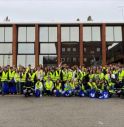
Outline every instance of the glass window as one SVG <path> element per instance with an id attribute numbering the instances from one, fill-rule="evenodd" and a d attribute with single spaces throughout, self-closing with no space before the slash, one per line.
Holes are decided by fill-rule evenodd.
<path id="1" fill-rule="evenodd" d="M 122 28 L 120 27 L 114 27 L 114 37 L 115 41 L 122 41 Z"/>
<path id="2" fill-rule="evenodd" d="M 112 63 L 118 62 L 122 63 L 123 57 L 123 43 L 121 42 L 108 42 L 107 45 L 107 64 Z"/>
<path id="3" fill-rule="evenodd" d="M 119 44 L 120 43 L 112 43 L 109 47 L 108 45 L 108 50 L 110 50 L 115 47 L 115 46 Z"/>
<path id="4" fill-rule="evenodd" d="M 76 52 L 76 48 L 73 48 L 73 52 Z"/>
<path id="5" fill-rule="evenodd" d="M 12 27 L 5 27 L 5 42 L 12 42 Z"/>
<path id="6" fill-rule="evenodd" d="M 48 42 L 48 27 L 40 27 L 40 34 L 39 38 L 40 42 Z"/>
<path id="7" fill-rule="evenodd" d="M 89 52 L 92 54 L 96 53 L 92 50 Z"/>
<path id="8" fill-rule="evenodd" d="M 0 27 L 0 42 L 12 42 L 12 27 Z"/>
<path id="9" fill-rule="evenodd" d="M 31 67 L 35 67 L 35 55 L 18 55 L 17 58 L 17 65 L 21 65 L 26 67 L 30 64 L 33 66 Z"/>
<path id="10" fill-rule="evenodd" d="M 51 65 L 56 65 L 57 63 L 57 55 L 40 55 L 39 58 L 39 63 L 43 65 L 48 65 L 46 66 Z"/>
<path id="11" fill-rule="evenodd" d="M 40 42 L 57 42 L 57 27 L 40 27 L 40 37 L 39 35 Z"/>
<path id="12" fill-rule="evenodd" d="M 71 50 L 71 48 L 67 48 L 67 51 L 70 52 Z"/>
<path id="13" fill-rule="evenodd" d="M 106 27 L 106 41 L 114 41 L 114 40 L 113 27 Z"/>
<path id="14" fill-rule="evenodd" d="M 91 27 L 83 27 L 83 35 L 84 41 L 87 41 L 85 42 L 90 41 L 92 40 L 91 37 L 92 39 L 91 34 Z"/>
<path id="15" fill-rule="evenodd" d="M 77 60 L 74 56 L 73 61 L 74 62 L 78 61 Z"/>
<path id="16" fill-rule="evenodd" d="M 84 62 L 88 61 L 87 60 L 87 58 L 84 58 Z"/>
<path id="17" fill-rule="evenodd" d="M 61 61 L 64 62 L 65 62 L 65 58 L 61 58 Z"/>
<path id="18" fill-rule="evenodd" d="M 12 55 L 0 55 L 0 66 L 3 66 L 10 65 L 11 67 L 12 63 Z"/>
<path id="19" fill-rule="evenodd" d="M 4 43 L 0 44 L 0 54 L 12 54 L 12 44 L 7 44 Z"/>
<path id="20" fill-rule="evenodd" d="M 106 27 L 106 41 L 122 41 L 122 31 L 121 27 L 116 26 L 114 27 Z"/>
<path id="21" fill-rule="evenodd" d="M 4 27 L 0 27 L 0 42 L 4 42 Z"/>
<path id="22" fill-rule="evenodd" d="M 100 31 L 100 27 L 92 27 L 92 41 L 100 41 L 101 40 Z"/>
<path id="23" fill-rule="evenodd" d="M 70 36 L 70 41 L 74 41 L 79 42 L 79 27 L 70 27 L 70 34 L 71 38 Z"/>
<path id="24" fill-rule="evenodd" d="M 18 42 L 26 42 L 27 41 L 26 38 L 26 27 L 19 27 L 18 30 Z"/>
<path id="25" fill-rule="evenodd" d="M 22 44 L 23 43 L 19 44 L 18 45 L 18 53 L 21 54 L 34 54 L 34 44 L 26 44 L 28 43 Z"/>
<path id="26" fill-rule="evenodd" d="M 57 42 L 57 27 L 49 27 L 49 42 Z"/>
<path id="27" fill-rule="evenodd" d="M 71 62 L 71 58 L 67 58 L 67 62 Z"/>
<path id="28" fill-rule="evenodd" d="M 61 41 L 64 42 L 69 42 L 70 38 L 69 37 L 69 27 L 61 27 Z"/>
<path id="29" fill-rule="evenodd" d="M 100 52 L 100 48 L 97 48 L 97 52 Z"/>
<path id="30" fill-rule="evenodd" d="M 35 27 L 19 27 L 18 30 L 18 42 L 34 42 L 35 40 Z"/>
<path id="31" fill-rule="evenodd" d="M 35 42 L 35 27 L 27 27 L 27 42 Z"/>
<path id="32" fill-rule="evenodd" d="M 64 42 L 70 42 L 68 41 L 75 42 L 79 42 L 79 27 L 61 27 L 61 41 Z"/>
<path id="33" fill-rule="evenodd" d="M 62 52 L 65 52 L 65 48 L 62 48 Z"/>
<path id="34" fill-rule="evenodd" d="M 43 54 L 56 54 L 57 52 L 57 47 L 56 43 L 45 43 L 47 44 L 41 43 L 40 46 L 40 53 Z"/>

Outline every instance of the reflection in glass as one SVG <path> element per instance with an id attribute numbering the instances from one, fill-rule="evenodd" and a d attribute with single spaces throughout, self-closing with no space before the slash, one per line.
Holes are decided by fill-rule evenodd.
<path id="1" fill-rule="evenodd" d="M 86 66 L 90 66 L 101 65 L 102 63 L 102 53 L 101 46 L 101 42 L 94 42 L 96 43 L 91 42 L 87 43 L 88 42 L 84 42 L 84 50 L 85 48 L 84 53 L 84 59 L 85 57 L 84 61 L 84 65 Z"/>
<path id="2" fill-rule="evenodd" d="M 123 59 L 123 53 L 122 38 L 122 30 L 121 26 L 107 26 L 106 31 L 106 40 L 107 54 L 107 64 L 115 62 L 115 63 L 119 62 L 122 63 Z"/>
<path id="3" fill-rule="evenodd" d="M 57 65 L 57 55 L 40 55 L 39 58 L 39 63 L 45 66 L 50 66 L 48 65 L 52 66 L 53 64 L 53 66 Z"/>
<path id="4" fill-rule="evenodd" d="M 107 63 L 110 64 L 108 63 L 118 62 L 122 62 L 122 59 L 123 55 L 122 57 L 123 51 L 122 42 L 107 42 Z"/>

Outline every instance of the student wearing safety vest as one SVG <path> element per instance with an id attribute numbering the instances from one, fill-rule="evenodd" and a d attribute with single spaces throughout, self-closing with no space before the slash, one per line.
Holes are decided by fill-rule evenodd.
<path id="1" fill-rule="evenodd" d="M 35 85 L 35 96 L 37 97 L 41 97 L 43 93 L 43 84 L 40 80 L 39 78 Z"/>
<path id="2" fill-rule="evenodd" d="M 57 80 L 55 83 L 54 91 L 54 95 L 58 97 L 61 96 L 62 92 L 62 82 L 61 84 L 60 80 Z"/>
<path id="3" fill-rule="evenodd" d="M 66 68 L 62 68 L 62 90 L 64 90 L 65 84 L 68 78 L 68 73 Z"/>
<path id="4" fill-rule="evenodd" d="M 113 72 L 109 70 L 106 74 L 105 77 L 104 82 L 104 86 L 107 85 L 107 89 L 109 93 L 109 97 L 111 97 L 115 92 L 114 90 L 115 86 L 115 82 L 114 84 L 115 80 L 114 82 L 115 78 L 115 75 L 111 73 Z"/>
<path id="5" fill-rule="evenodd" d="M 8 80 L 8 71 L 7 67 L 4 67 L 2 73 L 1 79 L 2 85 L 2 95 L 7 94 L 9 93 L 9 89 Z"/>
<path id="6" fill-rule="evenodd" d="M 33 69 L 32 69 L 28 72 L 32 86 L 36 87 L 35 86 L 35 85 L 38 79 L 37 79 L 35 70 Z M 40 79 L 39 78 L 39 80 L 40 80 Z"/>
<path id="7" fill-rule="evenodd" d="M 26 96 L 30 96 L 34 94 L 34 86 L 31 81 L 30 72 L 31 71 L 29 71 L 25 73 L 26 77 L 25 78 L 25 83 L 23 87 L 23 94 Z"/>
<path id="8" fill-rule="evenodd" d="M 24 68 L 20 70 L 20 87 L 21 91 L 20 89 L 21 93 L 22 95 L 23 93 L 23 91 L 26 84 L 26 75 L 27 73 L 25 68 Z"/>
<path id="9" fill-rule="evenodd" d="M 100 99 L 108 98 L 108 91 L 106 91 L 106 89 L 104 79 L 102 80 L 98 80 L 97 78 L 96 83 L 97 87 L 96 96 L 96 97 Z"/>
<path id="10" fill-rule="evenodd" d="M 75 95 L 73 96 L 77 95 L 78 90 L 76 89 L 78 85 L 78 83 L 76 79 L 72 79 L 70 82 L 71 89 L 72 91 L 72 95 Z"/>
<path id="11" fill-rule="evenodd" d="M 92 97 L 90 98 L 94 98 L 96 95 L 96 85 L 93 78 L 91 78 L 87 84 L 87 86 L 85 86 L 85 88 L 87 96 Z"/>
<path id="12" fill-rule="evenodd" d="M 2 74 L 2 69 L 0 65 L 0 95 L 2 92 L 2 84 L 1 80 Z"/>
<path id="13" fill-rule="evenodd" d="M 84 80 L 79 80 L 78 84 L 79 88 L 77 96 L 78 95 L 80 97 L 84 97 L 86 95 L 86 91 L 83 83 L 82 81 Z"/>
<path id="14" fill-rule="evenodd" d="M 67 80 L 64 85 L 64 91 L 62 91 L 63 96 L 67 97 L 72 96 L 72 91 L 73 93 L 72 89 L 73 90 L 69 80 Z"/>
<path id="15" fill-rule="evenodd" d="M 48 96 L 53 94 L 53 90 L 54 86 L 53 82 L 49 76 L 48 79 L 46 81 L 44 85 L 44 94 L 45 92 Z"/>
<path id="16" fill-rule="evenodd" d="M 55 77 L 55 81 L 60 80 L 60 77 L 61 71 L 58 67 L 55 71 L 54 75 Z"/>
<path id="17" fill-rule="evenodd" d="M 15 80 L 14 79 L 15 73 L 15 69 L 12 67 L 11 67 L 8 72 L 8 77 L 9 77 L 8 81 L 9 87 L 9 92 L 12 94 L 16 94 L 17 93 Z"/>
<path id="18" fill-rule="evenodd" d="M 70 80 L 68 81 L 72 80 L 73 76 L 73 72 L 70 68 L 67 73 L 67 80 Z"/>
<path id="19" fill-rule="evenodd" d="M 40 81 L 42 81 L 43 82 L 43 79 L 45 79 L 46 80 L 47 78 L 45 78 L 43 69 L 42 69 L 39 67 L 37 69 L 35 73 L 36 74 L 36 79 L 40 79 Z M 34 72 L 33 73 L 34 73 Z M 33 74 L 34 75 L 34 74 Z"/>
<path id="20" fill-rule="evenodd" d="M 14 78 L 16 85 L 17 94 L 21 94 L 21 90 L 20 77 L 20 73 L 18 69 L 16 69 L 15 73 Z"/>

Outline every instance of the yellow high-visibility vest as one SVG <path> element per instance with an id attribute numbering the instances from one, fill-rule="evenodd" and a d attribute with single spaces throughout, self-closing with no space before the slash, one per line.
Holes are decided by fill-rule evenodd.
<path id="1" fill-rule="evenodd" d="M 46 81 L 46 82 L 45 86 L 46 90 L 52 90 L 53 86 L 53 82 L 51 81 Z"/>
<path id="2" fill-rule="evenodd" d="M 1 81 L 8 81 L 8 72 L 3 72 L 5 71 L 2 72 Z"/>

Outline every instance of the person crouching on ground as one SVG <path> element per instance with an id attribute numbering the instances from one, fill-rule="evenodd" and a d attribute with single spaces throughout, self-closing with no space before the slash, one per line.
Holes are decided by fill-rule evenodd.
<path id="1" fill-rule="evenodd" d="M 41 97 L 42 95 L 43 89 L 43 85 L 41 81 L 40 80 L 39 78 L 35 85 L 35 96 L 37 97 Z"/>
<path id="2" fill-rule="evenodd" d="M 55 84 L 54 95 L 58 97 L 61 96 L 62 92 L 62 82 L 61 84 L 60 80 L 57 80 Z"/>
<path id="3" fill-rule="evenodd" d="M 48 95 L 49 96 L 53 94 L 53 90 L 54 86 L 53 82 L 49 76 L 44 85 L 44 93 Z"/>
<path id="4" fill-rule="evenodd" d="M 63 96 L 67 97 L 72 96 L 72 88 L 70 84 L 69 80 L 67 80 L 64 85 L 64 91 L 62 92 Z"/>

